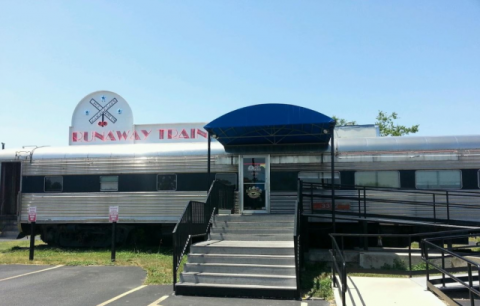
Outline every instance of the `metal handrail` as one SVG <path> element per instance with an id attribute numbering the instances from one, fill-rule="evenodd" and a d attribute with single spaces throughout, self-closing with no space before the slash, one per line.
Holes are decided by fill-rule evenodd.
<path id="1" fill-rule="evenodd" d="M 365 199 L 370 202 L 391 203 L 397 203 L 401 202 L 402 204 L 406 204 L 422 206 L 433 206 L 433 202 L 425 201 L 420 201 L 404 200 L 398 201 L 400 200 L 393 200 L 373 198 L 366 197 Z M 466 208 L 479 209 L 479 208 L 471 205 L 459 203 L 435 202 L 436 206 L 441 205 L 447 206 L 447 203 L 451 207 L 459 207 Z M 358 197 L 348 196 L 337 196 L 334 198 L 342 200 L 350 200 L 354 201 L 358 200 Z M 331 196 L 325 195 L 321 195 L 317 194 L 312 197 L 325 198 L 331 198 Z M 469 195 L 465 197 L 474 197 Z M 476 197 L 480 197 L 479 193 Z M 306 194 L 307 197 L 310 196 Z"/>
<path id="2" fill-rule="evenodd" d="M 301 242 L 302 222 L 301 218 L 303 209 L 303 203 L 301 197 L 297 200 L 295 208 L 294 229 L 293 241 L 294 241 L 295 268 L 296 276 L 296 284 L 297 288 L 296 293 L 296 299 L 301 300 L 301 270 L 303 266 L 303 248 L 302 250 L 303 243 Z M 299 180 L 298 185 L 298 194 L 302 194 L 302 186 Z"/>
<path id="3" fill-rule="evenodd" d="M 311 214 L 327 215 L 331 215 L 332 219 L 336 218 L 336 214 L 342 215 L 353 215 L 365 218 L 369 217 L 385 217 L 401 219 L 408 219 L 421 220 L 435 223 L 440 222 L 450 224 L 465 223 L 472 223 L 473 221 L 451 218 L 451 211 L 457 209 L 480 210 L 480 206 L 471 204 L 461 200 L 466 199 L 478 198 L 480 203 L 480 192 L 460 190 L 440 190 L 436 189 L 428 190 L 420 190 L 399 188 L 383 187 L 373 187 L 350 185 L 313 183 L 301 181 L 302 189 L 308 190 L 310 192 L 302 192 L 298 197 L 305 198 L 310 198 Z M 373 204 L 380 203 L 408 205 L 411 207 L 416 207 L 421 208 L 423 213 L 428 215 L 420 217 L 391 214 L 372 214 L 372 206 L 366 203 Z M 358 203 L 358 212 L 353 210 L 345 211 L 338 211 L 332 207 L 332 209 L 323 209 L 319 210 L 314 208 L 314 199 L 342 200 Z M 313 189 L 322 190 L 327 192 L 332 187 L 336 189 L 345 190 L 358 190 L 357 195 L 334 195 L 313 193 Z M 391 199 L 390 194 L 407 195 L 402 199 Z M 409 197 L 421 196 L 423 198 L 413 199 Z M 425 199 L 425 196 L 431 196 L 431 201 Z"/>
<path id="4" fill-rule="evenodd" d="M 338 190 L 340 190 L 343 188 L 348 188 L 352 190 L 358 189 L 362 189 L 384 191 L 392 191 L 407 192 L 411 192 L 423 194 L 431 194 L 431 192 L 435 192 L 444 193 L 446 192 L 456 194 L 454 193 L 463 194 L 471 194 L 476 195 L 480 194 L 480 191 L 466 190 L 451 189 L 447 190 L 443 189 L 421 189 L 405 188 L 385 187 L 377 186 L 379 187 L 359 185 L 345 184 L 333 184 L 333 187 Z M 303 185 L 308 185 L 318 187 L 317 189 L 331 189 L 332 184 L 307 182 L 303 181 Z"/>
<path id="5" fill-rule="evenodd" d="M 480 233 L 480 228 L 476 229 L 464 229 L 424 233 L 406 234 L 354 234 L 348 233 L 344 234 L 340 233 L 335 233 L 329 234 L 332 243 L 332 247 L 329 251 L 332 258 L 332 278 L 335 286 L 340 286 L 341 297 L 343 305 L 346 305 L 345 296 L 348 288 L 347 283 L 347 273 L 346 262 L 344 254 L 344 237 L 355 237 L 359 238 L 380 237 L 399 237 L 408 238 L 409 245 L 408 250 L 409 263 L 408 264 L 408 271 L 399 271 L 399 274 L 407 275 L 411 277 L 415 274 L 426 273 L 428 279 L 429 272 L 428 262 L 425 270 L 413 272 L 412 267 L 412 251 L 411 246 L 412 238 L 421 237 L 434 237 L 427 240 L 445 239 L 457 239 L 463 237 L 465 233 Z M 393 272 L 389 270 L 385 271 L 372 269 L 368 270 L 366 269 L 361 271 L 364 273 L 370 273 L 368 272 L 379 274 L 386 273 L 390 274 Z M 337 273 L 340 277 L 340 284 L 336 278 L 335 273 Z M 337 238 L 341 238 L 341 247 L 338 245 Z M 425 251 L 422 246 L 421 252 L 423 256 Z M 456 254 L 447 250 L 445 252 L 450 254 Z M 422 242 L 426 240 L 425 238 Z"/>
<path id="6" fill-rule="evenodd" d="M 442 285 L 445 287 L 446 282 L 445 277 L 446 275 L 456 282 L 460 284 L 467 289 L 469 293 L 470 305 L 475 305 L 475 301 L 474 294 L 480 297 L 480 291 L 476 289 L 473 284 L 472 267 L 476 268 L 478 273 L 477 277 L 480 279 L 480 264 L 470 260 L 456 253 L 452 250 L 444 248 L 444 242 L 453 239 L 463 238 L 478 237 L 478 234 L 468 234 L 470 235 L 454 236 L 449 236 L 425 239 L 422 240 L 422 258 L 425 262 L 427 267 L 431 266 L 442 274 Z M 445 257 L 454 257 L 461 261 L 465 262 L 467 264 L 468 278 L 468 284 L 461 279 L 463 277 L 458 277 L 449 272 L 445 267 Z M 442 266 L 440 267 L 432 262 L 428 252 L 430 248 L 435 250 L 442 255 L 441 256 Z M 430 273 L 427 273 L 427 281 L 428 289 L 437 293 L 439 289 L 432 285 L 430 278 Z M 442 240 L 442 247 L 432 242 L 437 241 Z M 473 248 L 477 246 L 469 246 Z M 438 259 L 439 257 L 434 258 Z"/>
<path id="7" fill-rule="evenodd" d="M 219 207 L 233 207 L 234 197 L 234 186 L 228 186 L 216 180 L 211 183 L 206 202 L 189 201 L 180 219 L 177 223 L 172 233 L 173 243 L 173 287 L 174 291 L 177 281 L 177 273 L 180 267 L 183 257 L 191 245 L 193 238 L 200 237 L 205 237 L 208 235 L 213 218 Z"/>
<path id="8" fill-rule="evenodd" d="M 343 250 L 341 251 L 335 239 L 332 239 L 332 249 L 329 251 L 333 261 L 332 270 L 332 278 L 334 286 L 338 287 L 338 283 L 335 274 L 335 270 L 340 277 L 340 288 L 342 303 L 342 305 L 346 305 L 347 278 L 346 261 L 343 255 Z M 342 267 L 340 268 L 338 264 L 337 254 L 340 260 Z"/>

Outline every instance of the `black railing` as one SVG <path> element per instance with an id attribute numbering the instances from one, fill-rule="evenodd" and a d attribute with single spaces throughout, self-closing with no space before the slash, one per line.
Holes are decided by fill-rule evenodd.
<path id="1" fill-rule="evenodd" d="M 345 238 L 355 238 L 360 244 L 362 239 L 375 238 L 375 239 L 392 238 L 404 238 L 408 239 L 408 265 L 405 270 L 380 269 L 348 268 L 348 273 L 363 273 L 407 275 L 410 277 L 417 275 L 429 274 L 428 264 L 425 270 L 418 270 L 414 271 L 412 263 L 412 250 L 411 245 L 412 241 L 430 237 L 436 237 L 449 236 L 452 240 L 461 238 L 468 233 L 480 233 L 480 229 L 459 229 L 455 230 L 410 234 L 329 234 L 332 244 L 332 248 L 330 252 L 332 260 L 332 272 L 333 284 L 339 288 L 341 294 L 342 304 L 345 305 L 345 296 L 347 289 L 347 272 L 345 256 Z M 464 271 L 464 268 L 447 268 L 444 270 L 452 272 Z M 336 278 L 336 274 L 339 274 L 340 282 Z M 422 247 L 421 253 L 425 254 Z M 337 240 L 340 239 L 340 246 Z M 434 238 L 438 240 L 443 238 Z"/>
<path id="2" fill-rule="evenodd" d="M 332 278 L 333 286 L 339 288 L 340 293 L 342 302 L 342 305 L 346 306 L 346 300 L 345 300 L 347 288 L 347 278 L 346 261 L 343 255 L 343 250 L 341 251 L 335 239 L 332 239 L 332 249 L 329 250 L 332 260 Z M 338 274 L 340 278 L 340 282 L 337 281 L 336 274 Z"/>
<path id="3" fill-rule="evenodd" d="M 193 238 L 201 238 L 205 239 L 208 235 L 213 218 L 219 207 L 233 207 L 234 199 L 234 186 L 228 186 L 218 181 L 214 181 L 209 190 L 206 203 L 194 201 L 190 201 L 187 205 L 180 219 L 176 225 L 172 233 L 173 245 L 173 287 L 174 291 L 177 281 L 177 274 L 184 256 L 189 249 Z"/>
<path id="4" fill-rule="evenodd" d="M 334 197 L 336 203 L 335 210 L 332 210 L 331 203 L 332 198 L 331 191 L 332 185 L 305 182 L 301 181 L 304 201 L 312 214 L 333 215 L 332 211 L 336 216 L 350 216 L 356 218 L 384 218 L 460 225 L 477 224 L 480 217 L 480 192 L 460 190 L 419 190 L 395 188 L 371 187 L 335 184 L 333 187 L 337 190 Z"/>
<path id="5" fill-rule="evenodd" d="M 480 234 L 470 234 L 461 236 L 450 236 L 426 239 L 422 240 L 422 259 L 425 261 L 427 269 L 427 288 L 448 301 L 450 305 L 456 305 L 452 298 L 442 292 L 441 289 L 434 285 L 441 283 L 444 289 L 447 283 L 456 283 L 461 285 L 465 289 L 467 289 L 471 306 L 475 305 L 475 297 L 480 298 L 479 284 L 473 283 L 480 281 L 480 264 L 467 258 L 461 254 L 478 257 L 479 252 L 466 252 L 466 249 L 478 248 L 478 244 L 461 247 L 453 247 L 445 248 L 445 242 L 452 247 L 452 241 L 461 238 L 477 238 Z M 467 276 L 460 276 L 452 274 L 450 270 L 445 265 L 445 258 L 455 258 L 465 265 L 462 271 L 467 271 Z M 442 274 L 441 279 L 431 279 L 428 271 L 430 267 Z M 441 259 L 441 265 L 438 265 L 432 261 Z M 475 270 L 476 275 L 472 275 Z M 445 279 L 447 275 L 449 278 Z"/>
<path id="6" fill-rule="evenodd" d="M 217 183 L 223 188 L 217 188 L 216 191 L 215 198 L 210 199 L 215 201 L 215 207 L 217 207 L 217 209 L 228 210 L 231 212 L 229 213 L 234 213 L 234 208 L 235 200 L 234 196 L 235 186 L 231 185 L 225 185 L 217 180 Z"/>
<path id="7" fill-rule="evenodd" d="M 294 244 L 295 264 L 296 278 L 296 284 L 297 288 L 296 293 L 296 299 L 300 300 L 301 296 L 301 274 L 303 266 L 303 247 L 304 243 L 301 241 L 302 235 L 302 224 L 303 226 L 302 217 L 303 207 L 302 198 L 298 197 L 296 204 L 295 210 L 294 229 L 294 234 L 293 238 Z M 302 193 L 302 186 L 299 180 L 298 183 L 298 189 L 297 191 L 299 195 Z"/>

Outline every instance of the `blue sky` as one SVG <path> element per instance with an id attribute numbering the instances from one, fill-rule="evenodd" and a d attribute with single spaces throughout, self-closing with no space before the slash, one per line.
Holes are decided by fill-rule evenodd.
<path id="1" fill-rule="evenodd" d="M 310 108 L 330 116 L 334 115 L 363 124 L 373 123 L 378 110 L 400 113 L 399 123 L 406 125 L 420 124 L 419 136 L 479 134 L 480 123 L 480 0 L 330 1 L 245 1 L 19 1 L 0 1 L 0 140 L 10 148 L 25 145 L 67 145 L 72 113 L 78 102 L 91 92 L 103 89 L 116 92 L 126 99 L 132 108 L 135 124 L 210 121 L 227 112 L 248 105 L 264 103 L 288 103 Z"/>

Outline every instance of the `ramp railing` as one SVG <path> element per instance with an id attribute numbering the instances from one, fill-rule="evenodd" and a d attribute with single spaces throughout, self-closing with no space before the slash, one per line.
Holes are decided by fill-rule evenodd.
<path id="1" fill-rule="evenodd" d="M 436 248 L 439 246 L 432 243 L 426 243 L 430 241 L 442 239 L 445 241 L 449 240 L 450 245 L 454 239 L 458 240 L 474 233 L 478 236 L 480 235 L 480 229 L 471 229 L 467 228 L 463 229 L 453 230 L 423 233 L 406 234 L 330 234 L 332 247 L 329 251 L 332 259 L 332 278 L 334 286 L 338 287 L 341 297 L 343 305 L 346 305 L 345 297 L 348 289 L 347 278 L 348 273 L 359 273 L 366 274 L 370 273 L 377 274 L 388 274 L 407 275 L 411 277 L 414 275 L 427 275 L 428 280 L 430 269 L 428 261 L 424 259 L 427 263 L 426 268 L 415 270 L 412 261 L 412 254 L 411 241 L 418 240 Z M 404 238 L 408 240 L 408 263 L 403 270 L 381 269 L 370 269 L 347 267 L 345 252 L 346 238 L 355 239 L 359 245 L 349 243 L 350 247 L 358 249 L 363 239 L 373 238 L 377 239 L 392 238 Z M 443 258 L 442 263 L 443 273 L 460 272 L 466 269 L 461 267 L 453 268 L 446 268 L 445 263 Z M 422 244 L 421 253 L 423 258 L 428 258 L 428 251 Z M 456 247 L 457 251 L 463 247 Z M 340 276 L 338 281 L 336 275 Z M 439 250 L 436 255 L 442 252 Z M 380 247 L 375 250 L 379 251 Z"/>
<path id="2" fill-rule="evenodd" d="M 480 192 L 464 190 L 423 190 L 359 186 L 335 184 L 335 196 L 335 206 L 332 210 L 332 201 L 331 184 L 312 183 L 301 181 L 303 202 L 305 206 L 305 213 L 333 217 L 334 213 L 336 218 L 343 216 L 357 219 L 380 218 L 458 225 L 478 225 L 480 218 Z"/>
<path id="3" fill-rule="evenodd" d="M 446 288 L 446 284 L 456 284 L 468 292 L 468 299 L 471 306 L 475 306 L 475 300 L 480 298 L 479 284 L 480 278 L 480 265 L 478 260 L 480 253 L 478 250 L 478 242 L 472 245 L 462 246 L 457 246 L 449 248 L 445 248 L 445 244 L 452 246 L 452 240 L 463 238 L 476 242 L 480 235 L 480 234 L 472 234 L 460 236 L 449 236 L 425 239 L 422 242 L 422 258 L 426 264 L 427 270 L 427 288 L 445 300 L 450 305 L 457 305 L 457 303 L 447 294 L 435 285 L 442 285 L 442 288 Z M 464 266 L 463 271 L 467 271 L 467 275 L 454 275 L 446 266 L 446 259 L 457 260 L 457 265 Z M 429 270 L 430 267 L 436 270 L 432 273 L 441 273 L 441 278 L 432 279 Z M 436 260 L 441 260 L 439 265 Z"/>

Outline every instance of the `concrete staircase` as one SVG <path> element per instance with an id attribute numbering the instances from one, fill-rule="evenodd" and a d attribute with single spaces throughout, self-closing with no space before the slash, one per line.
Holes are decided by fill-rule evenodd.
<path id="1" fill-rule="evenodd" d="M 209 240 L 193 245 L 188 256 L 188 261 L 184 266 L 184 270 L 180 276 L 180 282 L 176 284 L 176 295 L 233 296 L 281 298 L 296 299 L 296 280 L 293 235 L 294 215 L 217 215 L 215 217 Z"/>
<path id="2" fill-rule="evenodd" d="M 17 222 L 15 221 L 1 221 L 0 224 L 0 238 L 7 239 L 15 239 L 17 238 L 19 234 L 19 230 L 17 226 Z"/>

